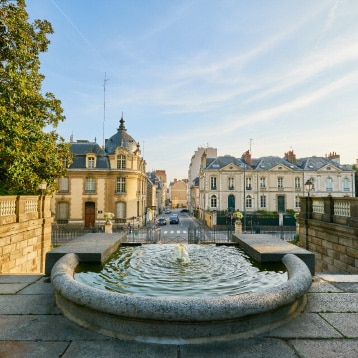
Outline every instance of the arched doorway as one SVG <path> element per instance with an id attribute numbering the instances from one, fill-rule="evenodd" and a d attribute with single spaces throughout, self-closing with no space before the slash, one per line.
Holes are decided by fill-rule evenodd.
<path id="1" fill-rule="evenodd" d="M 233 212 L 235 211 L 235 196 L 231 194 L 231 195 L 228 196 L 228 212 L 232 213 Z"/>
<path id="2" fill-rule="evenodd" d="M 95 203 L 93 202 L 86 202 L 85 205 L 85 228 L 93 228 L 95 225 Z"/>

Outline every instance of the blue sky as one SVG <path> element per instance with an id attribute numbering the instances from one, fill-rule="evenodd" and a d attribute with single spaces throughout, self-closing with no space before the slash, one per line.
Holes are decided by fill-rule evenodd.
<path id="1" fill-rule="evenodd" d="M 123 111 L 127 131 L 140 145 L 149 170 L 165 169 L 169 180 L 186 178 L 191 157 L 199 146 L 217 147 L 219 155 L 239 156 L 251 146 L 252 157 L 270 155 L 283 157 L 285 152 L 293 149 L 298 157 L 323 156 L 334 151 L 341 155 L 341 164 L 354 164 L 358 155 L 357 135 L 358 131 L 358 1 L 354 0 L 170 0 L 101 0 L 27 0 L 27 9 L 31 20 L 37 18 L 46 19 L 52 23 L 54 30 L 48 52 L 41 56 L 41 71 L 46 77 L 42 90 L 53 92 L 62 103 L 66 120 L 56 129 L 68 141 L 73 133 L 74 139 L 96 140 L 100 144 L 116 132 Z M 107 78 L 104 97 L 105 73 Z"/>

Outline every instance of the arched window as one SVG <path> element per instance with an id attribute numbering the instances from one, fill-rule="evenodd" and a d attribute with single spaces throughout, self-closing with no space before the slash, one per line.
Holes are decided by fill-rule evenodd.
<path id="1" fill-rule="evenodd" d="M 210 201 L 211 208 L 217 208 L 217 199 L 216 195 L 212 195 Z"/>
<path id="2" fill-rule="evenodd" d="M 252 198 L 249 194 L 246 198 L 246 208 L 252 208 Z"/>

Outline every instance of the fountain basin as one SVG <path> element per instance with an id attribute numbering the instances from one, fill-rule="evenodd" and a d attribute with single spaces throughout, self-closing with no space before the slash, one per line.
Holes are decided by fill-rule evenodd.
<path id="1" fill-rule="evenodd" d="M 226 340 L 235 339 L 242 336 L 251 336 L 280 324 L 293 317 L 301 311 L 306 302 L 305 294 L 311 283 L 311 272 L 303 261 L 294 255 L 290 254 L 284 256 L 282 261 L 287 268 L 288 280 L 277 286 L 250 293 L 214 298 L 182 297 L 141 297 L 100 290 L 83 284 L 74 280 L 74 273 L 77 266 L 80 262 L 78 256 L 74 254 L 67 254 L 56 263 L 51 274 L 51 278 L 55 291 L 57 305 L 69 319 L 84 327 L 112 337 L 123 339 L 170 344 L 193 344 L 216 340 Z"/>

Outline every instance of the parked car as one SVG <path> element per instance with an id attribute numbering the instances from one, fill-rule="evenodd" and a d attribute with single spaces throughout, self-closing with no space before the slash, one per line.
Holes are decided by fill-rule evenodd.
<path id="1" fill-rule="evenodd" d="M 170 216 L 170 224 L 179 224 L 179 216 L 176 214 L 174 214 Z"/>
<path id="2" fill-rule="evenodd" d="M 159 218 L 158 223 L 160 225 L 166 225 L 167 223 L 166 219 L 164 217 L 160 217 L 162 218 Z"/>
<path id="3" fill-rule="evenodd" d="M 180 211 L 183 212 L 187 212 L 190 211 L 186 208 L 184 208 Z"/>
<path id="4" fill-rule="evenodd" d="M 165 212 L 165 214 L 170 214 L 171 212 L 171 210 L 170 209 L 166 209 Z"/>

